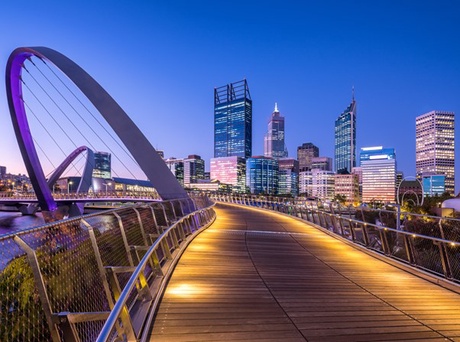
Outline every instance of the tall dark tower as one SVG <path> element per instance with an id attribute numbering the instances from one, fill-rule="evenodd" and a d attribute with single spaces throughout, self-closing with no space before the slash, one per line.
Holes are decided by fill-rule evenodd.
<path id="1" fill-rule="evenodd" d="M 264 156 L 268 157 L 279 158 L 284 158 L 288 156 L 288 155 L 285 143 L 285 119 L 280 113 L 278 109 L 277 103 L 275 103 L 275 107 L 268 124 L 268 129 L 264 139 Z"/>
<path id="2" fill-rule="evenodd" d="M 335 122 L 335 156 L 334 160 L 335 172 L 346 171 L 351 174 L 352 168 L 356 166 L 356 102 L 354 96 L 354 88 L 353 90 L 352 102 L 339 116 Z"/>
<path id="3" fill-rule="evenodd" d="M 235 156 L 239 157 L 248 158 L 252 156 L 252 103 L 246 79 L 220 87 L 214 89 L 214 158 Z"/>

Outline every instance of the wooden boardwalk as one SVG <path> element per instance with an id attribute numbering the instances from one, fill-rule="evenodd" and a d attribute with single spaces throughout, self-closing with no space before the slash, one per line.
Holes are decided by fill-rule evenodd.
<path id="1" fill-rule="evenodd" d="M 154 321 L 151 341 L 410 341 L 460 341 L 460 295 L 401 270 L 356 249 L 306 224 L 284 216 L 259 210 L 219 204 L 216 208 L 217 221 L 193 241 L 180 260 L 167 288 Z"/>

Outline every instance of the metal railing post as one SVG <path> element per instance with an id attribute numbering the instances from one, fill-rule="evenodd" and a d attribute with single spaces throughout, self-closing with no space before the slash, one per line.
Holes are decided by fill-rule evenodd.
<path id="1" fill-rule="evenodd" d="M 19 236 L 15 236 L 14 240 L 19 247 L 27 254 L 28 261 L 33 273 L 34 277 L 35 285 L 37 289 L 44 313 L 45 313 L 46 318 L 53 342 L 62 342 L 53 319 L 53 314 L 46 288 L 35 251 L 23 240 Z"/>
<path id="2" fill-rule="evenodd" d="M 120 231 L 124 245 L 128 260 L 130 266 L 134 266 L 134 264 L 130 249 L 126 235 L 123 224 L 122 220 L 119 214 L 115 212 L 113 212 L 113 215 L 117 218 L 119 226 Z"/>
<path id="3" fill-rule="evenodd" d="M 438 246 L 440 251 L 440 255 L 443 269 L 446 278 L 452 278 L 452 271 L 450 261 L 448 257 L 447 248 L 447 246 L 443 243 L 439 243 Z M 440 217 L 438 226 L 439 225 L 441 237 L 444 241 L 445 240 L 444 227 L 443 229 L 442 222 L 442 217 L 441 219 Z"/>

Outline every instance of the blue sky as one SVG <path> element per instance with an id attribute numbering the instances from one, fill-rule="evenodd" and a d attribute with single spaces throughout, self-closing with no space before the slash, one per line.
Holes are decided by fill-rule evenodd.
<path id="1" fill-rule="evenodd" d="M 286 119 L 286 141 L 290 156 L 296 156 L 296 147 L 305 142 L 312 142 L 320 147 L 320 155 L 333 157 L 334 121 L 350 102 L 352 85 L 358 103 L 357 126 L 357 147 L 380 145 L 396 148 L 398 167 L 407 176 L 415 174 L 415 117 L 432 110 L 447 110 L 460 114 L 460 2 L 456 1 L 202 1 L 27 1 L 0 3 L 0 63 L 4 68 L 10 52 L 21 46 L 46 46 L 62 52 L 84 68 L 116 99 L 155 147 L 164 150 L 167 157 L 183 157 L 189 154 L 200 154 L 208 163 L 213 154 L 213 88 L 244 78 L 248 80 L 253 102 L 253 151 L 255 155 L 263 153 L 263 136 L 275 102 Z M 4 85 L 0 82 L 0 114 L 4 123 L 0 137 L 0 165 L 6 165 L 11 173 L 24 172 L 8 112 Z M 460 148 L 455 155 L 460 159 Z"/>

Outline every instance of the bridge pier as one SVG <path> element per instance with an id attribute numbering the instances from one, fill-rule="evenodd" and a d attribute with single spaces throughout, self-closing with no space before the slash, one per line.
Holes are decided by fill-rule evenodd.
<path id="1" fill-rule="evenodd" d="M 84 203 L 66 202 L 59 205 L 57 209 L 53 211 L 42 211 L 43 219 L 44 217 L 45 222 L 52 222 L 60 220 L 71 217 L 75 217 L 83 215 Z"/>
<path id="2" fill-rule="evenodd" d="M 22 214 L 23 215 L 33 215 L 37 212 L 38 208 L 38 205 L 35 203 L 20 203 L 16 206 L 18 209 Z"/>

